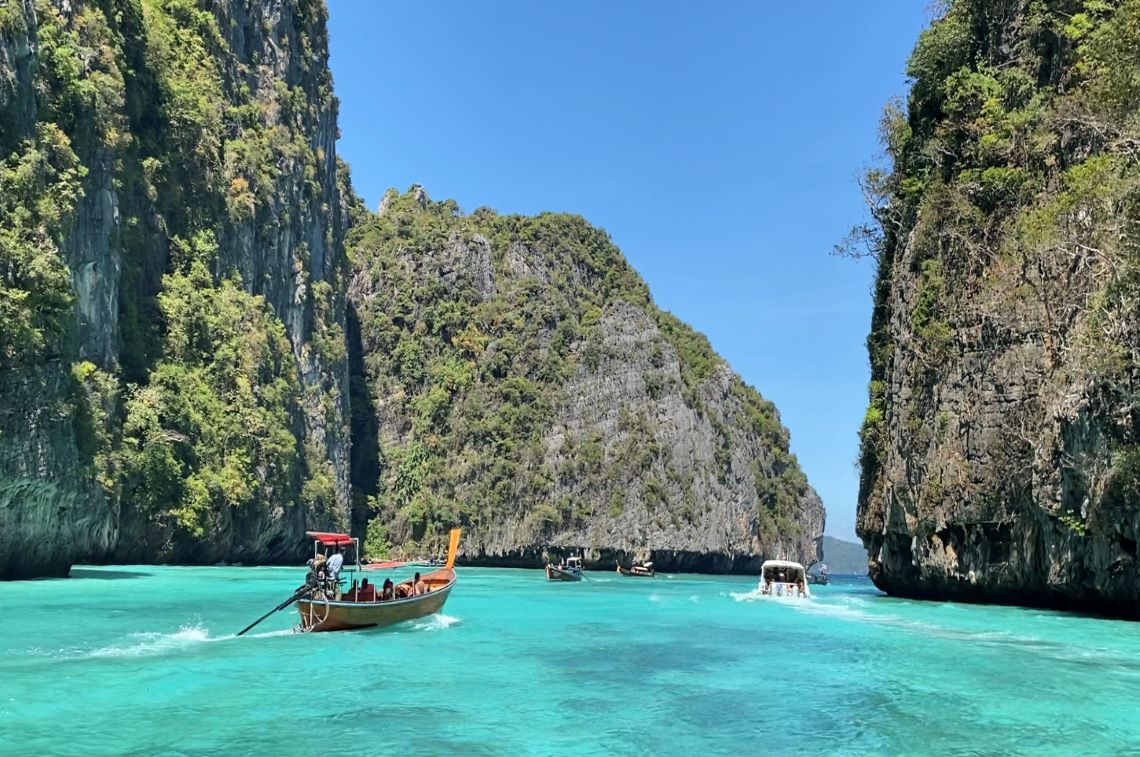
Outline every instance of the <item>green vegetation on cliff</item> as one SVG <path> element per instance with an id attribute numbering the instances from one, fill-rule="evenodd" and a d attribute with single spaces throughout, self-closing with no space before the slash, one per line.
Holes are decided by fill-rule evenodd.
<path id="1" fill-rule="evenodd" d="M 215 533 L 236 520 L 264 523 L 294 505 L 305 505 L 314 523 L 346 525 L 347 486 L 336 484 L 334 448 L 347 445 L 346 398 L 341 397 L 344 359 L 344 269 L 334 156 L 336 106 L 326 63 L 325 8 L 318 0 L 294 0 L 265 15 L 257 4 L 212 0 L 107 0 L 66 4 L 20 0 L 0 8 L 0 78 L 16 83 L 15 97 L 0 97 L 0 387 L 52 381 L 53 365 L 70 378 L 68 396 L 43 399 L 72 414 L 80 470 L 58 474 L 93 503 L 103 497 L 120 513 L 127 539 L 152 544 L 150 554 L 209 555 Z M 2 477 L 26 475 L 18 428 L 0 440 L 17 446 L 3 455 Z M 278 556 L 300 547 L 300 533 L 290 533 Z M 63 440 L 53 438 L 55 456 L 68 459 Z"/>
<path id="2" fill-rule="evenodd" d="M 42 564 L 0 558 L 0 574 L 61 572 L 73 558 L 192 561 L 296 559 L 307 527 L 366 530 L 372 554 L 429 542 L 458 522 L 486 554 L 530 550 L 559 537 L 612 549 L 650 548 L 724 558 L 717 569 L 729 569 L 769 549 L 806 556 L 822 527 L 823 509 L 788 449 L 788 436 L 774 407 L 732 374 L 704 337 L 653 305 L 647 288 L 605 233 L 570 215 L 502 216 L 483 208 L 470 215 L 417 193 L 387 196 L 385 211 L 373 217 L 352 194 L 347 167 L 334 158 L 337 106 L 328 69 L 324 2 L 284 0 L 271 6 L 246 0 L 0 0 L 0 497 L 20 505 L 0 508 L 1 552 L 20 556 L 50 528 L 72 543 L 42 551 Z M 355 224 L 352 314 L 343 235 Z"/>
<path id="3" fill-rule="evenodd" d="M 78 194 L 83 171 L 66 137 L 53 124 L 40 124 L 36 136 L 14 146 L 0 166 L 0 305 L 0 370 L 15 370 L 22 364 L 43 359 L 54 350 L 62 337 L 73 300 L 68 273 L 59 252 L 64 226 L 68 220 Z"/>
<path id="4" fill-rule="evenodd" d="M 390 191 L 378 216 L 354 229 L 348 244 L 356 273 L 351 293 L 362 342 L 361 387 L 375 411 L 356 418 L 357 434 L 377 435 L 378 483 L 357 482 L 371 493 L 369 541 L 379 548 L 378 528 L 397 546 L 438 538 L 450 525 L 465 524 L 484 534 L 493 529 L 515 529 L 515 547 L 621 516 L 629 502 L 640 503 L 669 523 L 693 522 L 712 505 L 694 497 L 694 478 L 707 473 L 686 461 L 678 463 L 656 437 L 664 394 L 679 395 L 682 404 L 708 419 L 715 449 L 708 473 L 723 480 L 729 475 L 735 440 L 730 424 L 764 447 L 754 460 L 751 516 L 770 545 L 784 529 L 788 537 L 804 536 L 799 517 L 810 489 L 788 448 L 788 438 L 774 406 L 733 376 L 727 383 L 732 412 L 708 407 L 707 384 L 724 365 L 702 335 L 652 305 L 648 290 L 605 233 L 576 216 L 546 213 L 533 217 L 499 215 L 485 208 L 465 216 L 452 201 L 433 202 L 418 188 L 400 196 Z M 633 371 L 645 394 L 621 409 L 611 433 L 595 425 L 551 435 L 576 392 L 585 390 L 581 371 L 595 371 L 607 359 L 616 358 L 602 373 Z M 647 320 L 637 328 L 653 343 L 642 356 L 632 344 L 615 356 L 609 340 L 615 303 L 624 303 Z M 667 354 L 677 367 L 667 371 Z"/>
<path id="5" fill-rule="evenodd" d="M 874 322 L 868 342 L 872 366 L 871 403 L 863 433 L 863 471 L 873 477 L 882 448 L 882 387 L 892 353 L 890 281 L 904 244 L 912 251 L 905 263 L 917 269 L 918 286 L 908 316 L 929 371 L 955 356 L 949 316 L 956 302 L 986 276 L 1015 299 L 1027 301 L 1044 316 L 1042 337 L 1048 359 L 1055 364 L 1078 348 L 1096 380 L 1112 386 L 1126 377 L 1129 332 L 1110 327 L 1140 296 L 1134 223 L 1140 178 L 1135 149 L 1140 127 L 1136 106 L 1140 99 L 1140 2 L 1034 2 L 1024 14 L 1014 14 L 1017 4 L 958 0 L 921 37 L 907 69 L 914 82 L 906 106 L 890 104 L 883 119 L 883 137 L 892 170 L 869 172 L 865 179 L 876 224 L 868 240 L 879 265 Z M 1094 269 L 1079 281 L 1071 269 Z M 1017 28 L 1001 29 L 1013 17 Z"/>
<path id="6" fill-rule="evenodd" d="M 145 387 L 131 390 L 126 402 L 123 454 L 125 503 L 157 518 L 172 518 L 178 535 L 199 538 L 207 533 L 207 521 L 226 508 L 249 508 L 260 502 L 294 503 L 297 492 L 298 450 L 290 425 L 298 404 L 298 389 L 289 346 L 283 327 L 269 312 L 262 298 L 247 294 L 235 278 L 215 284 L 204 264 L 196 261 L 187 273 L 168 276 L 159 299 L 167 324 L 163 356 Z"/>
<path id="7" fill-rule="evenodd" d="M 1048 580 L 1078 592 L 1084 570 L 1111 584 L 1105 566 L 1137 563 L 1135 513 L 1140 512 L 1140 493 L 1133 463 L 1140 439 L 1135 374 L 1140 361 L 1140 235 L 1140 3 L 1135 0 L 954 0 L 921 36 L 908 63 L 912 84 L 907 102 L 888 105 L 881 125 L 888 167 L 867 172 L 863 186 L 871 199 L 872 225 L 856 229 L 849 242 L 862 243 L 879 264 L 869 345 L 872 376 L 861 450 L 860 530 L 875 557 L 886 542 L 883 565 L 937 584 L 988 568 L 1004 582 L 1040 587 Z M 1052 540 L 1074 551 L 1048 579 L 1032 554 L 1059 553 Z M 899 585 L 918 585 L 918 578 L 899 578 Z M 1067 534 L 1091 540 L 1080 548 Z"/>

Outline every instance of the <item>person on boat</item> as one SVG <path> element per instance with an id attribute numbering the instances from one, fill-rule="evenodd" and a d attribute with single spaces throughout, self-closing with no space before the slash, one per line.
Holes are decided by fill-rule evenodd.
<path id="1" fill-rule="evenodd" d="M 335 582 L 339 580 L 339 573 L 342 569 L 344 560 L 342 547 L 338 545 L 335 549 L 335 552 L 327 559 L 326 568 L 328 572 L 330 580 Z"/>
<path id="2" fill-rule="evenodd" d="M 427 593 L 426 584 L 422 581 L 420 573 L 416 571 L 413 581 L 413 589 L 414 595 L 418 596 Z"/>
<path id="3" fill-rule="evenodd" d="M 371 602 L 375 601 L 375 585 L 371 584 L 368 578 L 363 578 L 356 595 L 357 601 L 366 602 Z"/>
<path id="4" fill-rule="evenodd" d="M 386 578 L 382 587 L 380 598 L 381 601 L 388 601 L 394 599 L 395 597 L 394 585 L 391 578 Z"/>
<path id="5" fill-rule="evenodd" d="M 339 599 L 341 594 L 339 586 L 339 574 L 343 566 L 344 557 L 341 546 L 337 545 L 334 552 L 328 556 L 324 566 L 328 581 L 335 598 Z"/>

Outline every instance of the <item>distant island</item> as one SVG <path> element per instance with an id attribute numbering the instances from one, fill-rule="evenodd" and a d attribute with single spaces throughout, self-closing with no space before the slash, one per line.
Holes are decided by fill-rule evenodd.
<path id="1" fill-rule="evenodd" d="M 866 552 L 860 544 L 842 540 L 829 536 L 824 536 L 822 546 L 823 556 L 822 563 L 828 564 L 829 572 L 833 575 L 850 575 L 867 576 L 867 557 Z M 818 564 L 812 571 L 818 571 Z"/>

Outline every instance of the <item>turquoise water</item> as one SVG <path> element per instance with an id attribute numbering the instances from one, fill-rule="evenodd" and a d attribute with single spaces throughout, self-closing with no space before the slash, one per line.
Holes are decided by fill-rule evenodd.
<path id="1" fill-rule="evenodd" d="M 126 567 L 74 569 L 77 578 L 0 584 L 5 623 L 0 628 L 0 750 L 4 755 L 187 754 L 488 754 L 902 754 L 1117 753 L 1140 748 L 1140 625 L 1022 609 L 914 602 L 883 597 L 864 579 L 818 587 L 814 599 L 796 604 L 754 599 L 752 579 L 677 575 L 641 581 L 598 572 L 579 584 L 547 584 L 540 571 L 460 569 L 458 584 L 442 614 L 387 630 L 294 636 L 290 612 L 277 614 L 243 638 L 232 635 L 300 584 L 302 569 Z"/>

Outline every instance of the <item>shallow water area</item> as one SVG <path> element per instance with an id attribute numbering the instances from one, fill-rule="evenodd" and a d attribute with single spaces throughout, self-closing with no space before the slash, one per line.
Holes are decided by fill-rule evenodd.
<path id="1" fill-rule="evenodd" d="M 313 754 L 340 744 L 354 754 L 496 754 L 871 753 L 1121 753 L 1140 744 L 1140 625 L 1025 609 L 917 602 L 884 597 L 865 579 L 836 579 L 806 600 L 773 601 L 757 597 L 752 577 L 663 576 L 640 580 L 589 571 L 581 583 L 547 582 L 540 570 L 459 569 L 459 581 L 442 614 L 380 631 L 293 635 L 294 612 L 283 610 L 241 638 L 234 633 L 288 595 L 303 578 L 303 569 L 129 566 L 74 569 L 75 578 L 0 584 L 8 619 L 0 630 L 0 751 L 4 754 Z"/>

